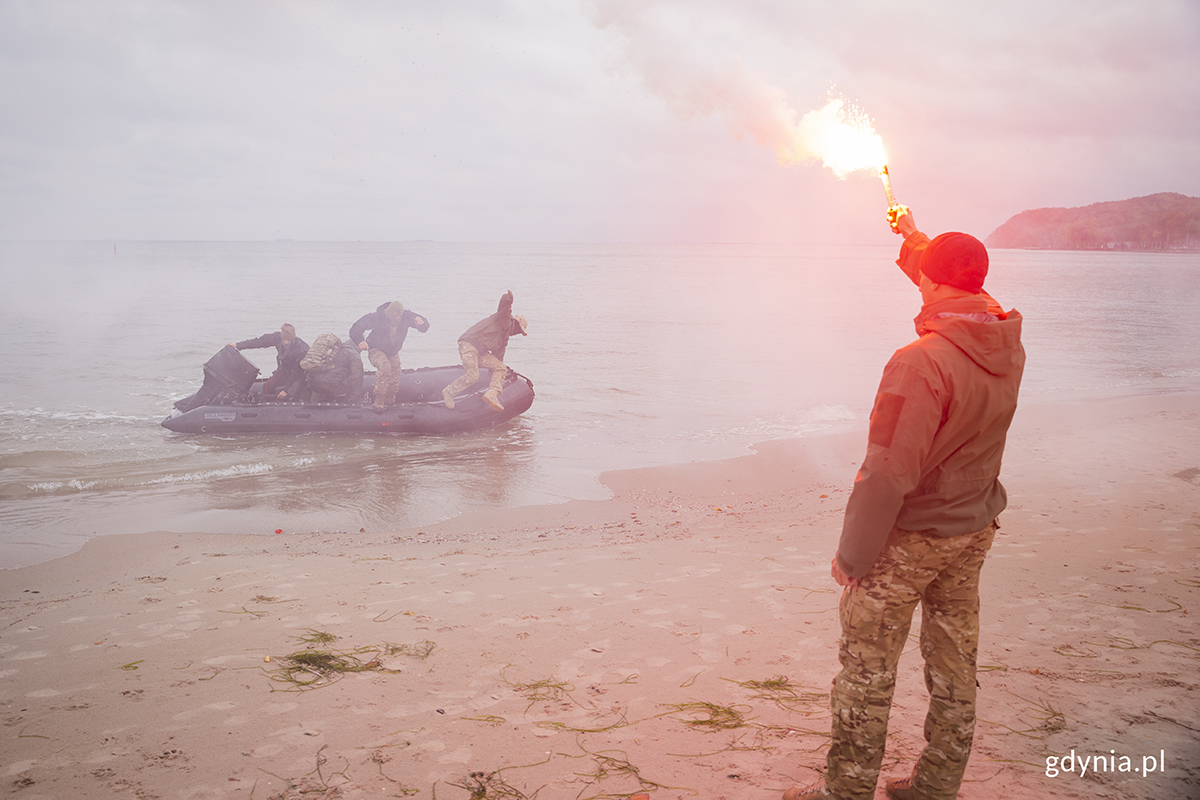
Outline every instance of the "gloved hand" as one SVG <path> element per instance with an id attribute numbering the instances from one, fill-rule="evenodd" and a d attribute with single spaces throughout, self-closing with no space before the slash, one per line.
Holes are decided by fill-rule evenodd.
<path id="1" fill-rule="evenodd" d="M 904 205 L 898 205 L 889 209 L 887 213 L 887 217 L 889 225 L 894 233 L 901 234 L 906 238 L 918 230 L 914 219 L 910 209 Z"/>

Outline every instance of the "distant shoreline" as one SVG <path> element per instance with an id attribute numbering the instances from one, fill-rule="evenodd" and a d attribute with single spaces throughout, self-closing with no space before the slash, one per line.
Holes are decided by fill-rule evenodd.
<path id="1" fill-rule="evenodd" d="M 1176 193 L 1165 192 L 1126 200 L 1095 203 L 1084 207 L 1031 209 L 1016 214 L 991 233 L 984 242 L 988 247 L 1017 249 L 1110 250 L 1125 252 L 1200 251 L 1200 199 Z"/>

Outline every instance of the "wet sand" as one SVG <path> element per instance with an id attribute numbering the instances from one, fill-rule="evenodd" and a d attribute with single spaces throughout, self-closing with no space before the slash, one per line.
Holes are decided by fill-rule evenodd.
<path id="1" fill-rule="evenodd" d="M 865 431 L 763 444 L 743 459 L 605 474 L 614 498 L 467 516 L 426 528 L 383 533 L 259 536 L 151 534 L 95 538 L 69 557 L 0 574 L 0 774 L 5 794 L 24 799 L 76 797 L 198 798 L 620 798 L 647 791 L 652 798 L 777 798 L 785 787 L 817 778 L 829 732 L 828 687 L 836 668 L 837 588 L 827 573 L 845 501 L 865 445 Z M 1190 798 L 1200 793 L 1200 395 L 1172 395 L 1103 403 L 1022 407 L 1012 430 L 1003 474 L 1011 503 L 984 573 L 979 718 L 975 751 L 960 798 Z M 904 775 L 920 750 L 925 698 L 915 631 L 902 663 L 884 775 Z M 1050 775 L 1046 760 L 1074 752 L 1071 771 Z M 328 657 L 341 657 L 343 671 L 321 674 Z"/>

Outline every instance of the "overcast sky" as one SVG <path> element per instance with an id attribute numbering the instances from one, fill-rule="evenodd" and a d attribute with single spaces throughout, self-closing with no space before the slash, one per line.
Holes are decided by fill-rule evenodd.
<path id="1" fill-rule="evenodd" d="M 783 166 L 743 119 L 749 98 L 782 97 L 797 117 L 824 105 L 833 92 L 864 108 L 883 137 L 897 194 L 927 231 L 966 230 L 982 237 L 1024 208 L 1081 205 L 1169 191 L 1200 197 L 1200 3 L 1195 0 L 912 0 L 640 0 L 391 0 L 376 2 L 296 0 L 0 0 L 0 239 L 250 239 L 355 240 L 889 243 L 882 186 L 870 172 L 838 179 L 819 163 Z"/>

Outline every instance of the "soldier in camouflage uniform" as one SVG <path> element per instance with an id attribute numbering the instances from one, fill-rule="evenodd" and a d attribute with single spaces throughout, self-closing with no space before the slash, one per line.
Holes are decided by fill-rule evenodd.
<path id="1" fill-rule="evenodd" d="M 913 612 L 919 602 L 922 607 L 920 651 L 926 662 L 925 681 L 931 699 L 924 732 L 928 744 L 921 755 L 922 792 L 911 797 L 949 800 L 956 796 L 971 748 L 976 690 L 975 671 L 978 637 L 978 592 L 980 569 L 998 527 L 994 522 L 979 532 L 944 538 L 895 528 L 873 569 L 845 591 L 839 608 L 842 627 L 839 658 L 844 668 L 834 683 L 831 699 L 833 736 L 827 762 L 826 784 L 839 787 L 834 797 L 873 798 L 879 774 L 900 653 L 906 643 Z M 906 797 L 893 786 L 891 796 Z"/>
<path id="2" fill-rule="evenodd" d="M 316 403 L 358 403 L 361 398 L 364 372 L 359 349 L 350 342 L 342 342 L 335 334 L 323 333 L 317 337 L 301 364 L 309 392 L 309 400 Z"/>
<path id="3" fill-rule="evenodd" d="M 510 336 L 518 334 L 527 335 L 527 322 L 523 316 L 511 314 L 513 295 L 510 289 L 500 299 L 497 312 L 482 320 L 470 328 L 460 337 L 458 342 L 460 357 L 465 369 L 464 373 L 442 391 L 445 406 L 451 409 L 455 408 L 454 396 L 475 383 L 479 378 L 479 366 L 490 370 L 489 386 L 482 397 L 494 410 L 503 411 L 503 406 L 499 399 L 507 369 L 503 361 Z"/>
<path id="4" fill-rule="evenodd" d="M 832 575 L 845 588 L 840 603 L 840 670 L 831 689 L 832 733 L 824 780 L 809 789 L 792 788 L 783 800 L 869 800 L 874 797 L 883 755 L 897 667 L 917 604 L 922 606 L 920 646 L 930 700 L 924 728 L 927 743 L 910 777 L 886 781 L 885 791 L 892 800 L 951 800 L 956 797 L 968 761 L 975 723 L 976 665 L 979 631 L 979 575 L 1007 499 L 998 477 L 1008 427 L 1015 412 L 1025 355 L 1020 342 L 1021 316 L 1015 311 L 1004 312 L 982 289 L 989 259 L 981 242 L 963 233 L 945 233 L 931 241 L 917 230 L 908 209 L 901 209 L 892 227 L 906 237 L 897 263 L 919 288 L 924 304 L 915 322 L 919 339 L 894 354 L 884 371 L 870 420 L 867 452 L 848 502 Z"/>
<path id="5" fill-rule="evenodd" d="M 377 310 L 364 315 L 354 323 L 349 332 L 349 339 L 368 355 L 368 360 L 377 370 L 374 385 L 374 407 L 380 410 L 392 404 L 398 391 L 401 368 L 399 352 L 403 345 L 409 328 L 414 328 L 423 333 L 429 329 L 429 323 L 426 318 L 406 308 L 397 300 L 379 305 Z"/>

